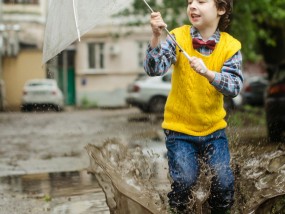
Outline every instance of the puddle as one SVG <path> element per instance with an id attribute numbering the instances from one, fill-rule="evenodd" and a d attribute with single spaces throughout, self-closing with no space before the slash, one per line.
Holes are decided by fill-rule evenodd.
<path id="1" fill-rule="evenodd" d="M 168 168 L 166 156 L 166 150 L 163 143 L 151 142 L 146 145 L 127 146 L 123 144 L 116 139 L 110 139 L 105 141 L 104 145 L 100 147 L 90 144 L 85 147 L 90 157 L 90 166 L 87 171 L 93 172 L 97 178 L 105 193 L 107 198 L 107 203 L 110 209 L 111 213 L 122 214 L 133 214 L 135 209 L 137 214 L 146 214 L 150 213 L 159 214 L 164 214 L 168 213 L 167 194 L 170 190 L 170 180 L 168 174 Z M 209 176 L 205 176 L 208 171 L 206 167 L 202 166 L 202 172 L 200 176 L 201 180 L 195 187 L 193 203 L 189 206 L 199 213 L 205 214 L 208 210 L 204 203 L 208 195 L 209 183 Z"/>
<path id="2" fill-rule="evenodd" d="M 94 175 L 89 174 L 85 171 L 74 171 L 72 172 L 49 173 L 37 174 L 33 174 L 18 176 L 9 176 L 0 178 L 0 182 L 2 186 L 5 186 L 5 191 L 9 191 L 11 193 L 19 194 L 29 198 L 42 200 L 46 202 L 45 207 L 46 210 L 53 214 L 84 214 L 91 213 L 110 214 L 109 209 L 106 203 L 105 196 Z"/>
<path id="3" fill-rule="evenodd" d="M 31 213 L 72 214 L 85 214 L 89 213 L 104 214 L 149 214 L 153 213 L 162 214 L 167 213 L 167 199 L 166 195 L 170 187 L 167 162 L 165 154 L 166 150 L 161 133 L 153 132 L 140 133 L 140 136 L 134 135 L 131 144 L 114 138 L 102 143 L 102 148 L 91 144 L 85 147 L 90 158 L 90 167 L 87 169 L 95 175 L 89 174 L 85 171 L 76 171 L 56 173 L 47 173 L 16 176 L 0 177 L 0 192 L 7 192 L 44 203 L 44 212 L 40 211 L 42 207 L 38 211 Z M 285 213 L 285 148 L 284 143 L 269 144 L 262 136 L 248 135 L 240 136 L 231 133 L 230 137 L 233 167 L 236 179 L 236 194 L 233 214 L 245 214 L 252 213 L 263 214 Z M 205 175 L 194 191 L 195 201 L 194 210 L 198 213 L 207 214 L 203 206 L 208 194 L 210 183 Z M 12 205 L 16 207 L 21 198 L 17 198 Z M 2 212 L 6 213 L 22 213 L 20 212 Z M 0 197 L 0 214 L 1 212 L 1 201 Z M 19 204 L 19 210 L 23 209 Z"/>
<path id="4" fill-rule="evenodd" d="M 167 161 L 163 153 L 164 144 L 152 143 L 153 147 L 143 145 L 131 147 L 123 144 L 117 139 L 109 139 L 100 147 L 90 144 L 85 147 L 90 158 L 90 164 L 89 171 L 95 174 L 107 197 L 107 203 L 112 213 L 132 214 L 131 210 L 136 209 L 136 214 L 153 213 L 162 214 L 167 213 L 167 199 L 166 195 L 169 190 L 170 182 L 167 173 Z M 232 162 L 232 166 L 235 173 L 236 181 L 235 203 L 232 210 L 233 214 L 244 214 L 253 213 L 262 214 L 285 213 L 285 172 L 284 168 L 285 160 L 285 150 L 283 144 L 269 144 L 263 137 L 251 138 L 237 138 L 231 137 Z M 200 183 L 193 191 L 195 198 L 191 207 L 194 213 L 208 213 L 209 211 L 205 202 L 209 194 L 209 186 L 211 185 L 209 179 L 201 173 L 202 178 Z"/>

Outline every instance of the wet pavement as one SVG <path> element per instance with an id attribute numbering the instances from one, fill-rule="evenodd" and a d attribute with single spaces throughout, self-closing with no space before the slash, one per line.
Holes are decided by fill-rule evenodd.
<path id="1" fill-rule="evenodd" d="M 5 200 L 2 200 L 2 210 L 0 209 L 1 213 L 44 213 L 44 212 L 56 214 L 67 213 L 98 213 L 105 214 L 109 213 L 109 209 L 106 203 L 104 194 L 95 177 L 95 176 L 86 173 L 86 171 L 74 171 L 72 172 L 46 173 L 36 174 L 30 174 L 18 176 L 8 176 L 0 178 L 1 185 L 5 193 L 2 193 L 2 199 L 7 199 L 5 195 L 9 194 L 12 196 L 14 204 L 9 203 L 5 204 Z"/>
<path id="2" fill-rule="evenodd" d="M 56 214 L 65 213 L 83 214 L 88 213 L 110 213 L 109 207 L 116 206 L 116 202 L 110 197 L 108 202 L 99 183 L 108 185 L 105 181 L 101 181 L 102 176 L 95 176 L 87 173 L 87 168 L 93 164 L 86 151 L 86 145 L 91 145 L 99 148 L 111 144 L 104 153 L 106 163 L 110 162 L 110 166 L 115 167 L 115 179 L 120 180 L 121 172 L 129 172 L 127 167 L 132 167 L 132 173 L 137 178 L 142 175 L 150 179 L 149 169 L 145 168 L 148 162 L 134 161 L 132 163 L 128 160 L 140 160 L 133 157 L 142 154 L 137 148 L 142 147 L 151 159 L 159 160 L 158 155 L 155 159 L 157 148 L 164 148 L 164 137 L 160 127 L 161 123 L 161 117 L 142 114 L 136 109 L 128 109 L 68 110 L 64 112 L 34 112 L 30 113 L 12 112 L 0 113 L 0 214 L 13 213 L 28 213 L 32 214 L 45 213 L 52 213 Z M 255 213 L 276 213 L 274 212 L 262 212 L 267 209 L 283 209 L 284 203 L 279 203 L 284 200 L 285 186 L 285 149 L 284 142 L 271 143 L 267 142 L 265 125 L 252 126 L 250 124 L 244 127 L 229 126 L 227 130 L 232 154 L 232 162 L 236 178 L 236 199 L 233 213 L 253 213 L 253 210 L 260 210 Z M 120 154 L 122 155 L 122 147 L 117 148 L 112 145 L 115 141 L 117 145 L 125 145 L 131 151 L 132 159 L 124 159 L 125 163 L 132 164 L 121 164 L 122 168 L 117 167 Z M 167 168 L 162 163 L 156 164 L 162 172 L 156 173 L 157 178 L 167 177 Z M 167 189 L 153 189 L 159 192 L 158 204 L 160 203 L 169 187 L 167 182 Z M 149 186 L 141 182 L 138 190 L 146 186 L 149 191 Z M 125 179 L 132 182 L 133 178 Z M 157 188 L 160 185 L 153 185 Z M 272 201 L 265 202 L 272 198 Z"/>
<path id="3" fill-rule="evenodd" d="M 160 121 L 145 115 L 141 115 L 137 109 L 116 109 L 110 110 L 107 109 L 103 110 L 68 110 L 64 112 L 33 112 L 29 113 L 15 112 L 0 112 L 0 213 L 32 213 L 77 213 L 75 214 L 91 213 L 109 213 L 104 194 L 94 176 L 88 175 L 86 169 L 89 165 L 89 158 L 84 147 L 88 144 L 93 144 L 99 146 L 107 139 L 114 138 L 126 143 L 137 144 L 141 142 L 145 139 L 155 139 L 159 137 L 156 131 L 160 126 Z M 75 206 L 78 210 L 75 212 Z"/>

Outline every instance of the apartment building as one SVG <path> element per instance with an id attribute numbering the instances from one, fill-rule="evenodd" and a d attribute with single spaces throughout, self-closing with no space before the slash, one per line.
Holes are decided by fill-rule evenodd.
<path id="1" fill-rule="evenodd" d="M 143 60 L 148 41 L 151 34 L 151 30 L 149 26 L 130 26 L 126 25 L 126 19 L 117 17 L 115 18 L 109 18 L 98 24 L 93 30 L 82 36 L 80 41 L 76 41 L 65 50 L 45 65 L 42 65 L 42 49 L 46 18 L 48 11 L 49 0 L 2 0 L 2 24 L 6 26 L 14 26 L 18 50 L 12 55 L 6 53 L 2 55 L 3 63 L 2 76 L 5 83 L 5 103 L 8 108 L 19 108 L 21 103 L 21 96 L 23 84 L 27 79 L 38 78 L 52 78 L 56 79 L 65 96 L 65 101 L 66 105 L 84 106 L 91 107 L 116 107 L 125 106 L 125 98 L 127 85 L 133 81 L 139 73 L 143 73 Z"/>
<path id="2" fill-rule="evenodd" d="M 140 73 L 144 72 L 143 67 L 143 61 L 150 36 L 150 27 L 133 27 L 121 25 L 115 25 L 108 23 L 95 27 L 95 29 L 82 37 L 82 41 L 76 43 L 77 54 L 76 55 L 76 89 L 77 103 L 80 104 L 86 101 L 99 106 L 121 106 L 125 105 L 124 96 L 125 98 L 127 85 L 133 81 L 137 76 Z"/>
<path id="3" fill-rule="evenodd" d="M 8 110 L 19 109 L 21 104 L 22 89 L 25 81 L 34 78 L 46 78 L 46 72 L 44 67 L 42 64 L 42 41 L 44 30 L 44 26 L 46 14 L 47 2 L 46 0 L 0 0 L 1 5 L 0 10 L 1 15 L 0 22 L 1 30 L 0 35 L 1 43 L 1 54 L 2 64 L 0 72 L 0 79 L 2 83 L 2 103 L 5 109 Z"/>

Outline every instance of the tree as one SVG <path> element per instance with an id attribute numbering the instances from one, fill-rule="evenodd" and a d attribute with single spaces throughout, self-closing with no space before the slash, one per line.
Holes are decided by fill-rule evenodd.
<path id="1" fill-rule="evenodd" d="M 278 50 L 285 50 L 284 37 L 285 39 L 285 0 L 234 0 L 234 10 L 232 18 L 232 22 L 228 31 L 234 36 L 242 42 L 242 50 L 245 61 L 257 61 L 263 59 L 267 59 L 274 58 L 276 62 L 285 59 L 285 51 L 275 51 Z M 186 9 L 187 5 L 186 0 L 148 0 L 149 4 L 155 11 L 160 11 L 164 19 L 168 26 L 168 29 L 184 24 L 190 24 L 186 15 Z M 125 16 L 126 15 L 132 14 L 143 15 L 151 13 L 142 0 L 134 0 L 133 5 L 133 9 L 124 11 Z M 274 51 L 268 55 L 268 50 Z"/>
<path id="2" fill-rule="evenodd" d="M 243 50 L 244 55 L 246 60 L 252 61 L 256 61 L 261 57 L 265 60 L 270 62 L 267 63 L 277 63 L 283 59 L 285 59 L 285 52 L 281 53 L 278 51 L 276 52 L 277 49 L 285 49 L 285 45 L 283 41 L 285 36 L 285 0 L 253 0 L 249 1 L 245 0 L 236 0 L 234 5 L 234 9 L 232 23 L 230 30 L 230 34 L 231 33 L 242 42 Z M 268 59 L 267 55 L 275 56 L 271 59 L 267 60 Z M 280 39 L 280 35 L 283 35 L 283 40 L 282 37 Z M 274 54 L 278 52 L 280 54 Z"/>

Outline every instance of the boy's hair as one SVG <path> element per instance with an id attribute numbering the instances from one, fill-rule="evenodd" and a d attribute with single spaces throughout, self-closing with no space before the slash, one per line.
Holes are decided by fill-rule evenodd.
<path id="1" fill-rule="evenodd" d="M 227 29 L 230 23 L 231 16 L 233 8 L 233 0 L 214 0 L 214 1 L 216 5 L 217 9 L 223 9 L 225 10 L 225 14 L 221 16 L 221 18 L 218 25 L 219 30 L 224 31 Z M 186 0 L 186 5 L 188 5 L 188 0 Z"/>
<path id="2" fill-rule="evenodd" d="M 223 9 L 225 10 L 225 14 L 221 16 L 218 26 L 219 30 L 224 31 L 227 29 L 230 23 L 231 16 L 233 9 L 233 0 L 214 0 L 216 5 L 217 9 Z"/>

